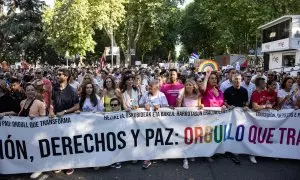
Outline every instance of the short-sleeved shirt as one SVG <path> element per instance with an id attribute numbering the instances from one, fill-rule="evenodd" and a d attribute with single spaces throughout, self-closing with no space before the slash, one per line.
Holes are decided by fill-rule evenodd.
<path id="1" fill-rule="evenodd" d="M 160 105 L 162 107 L 166 107 L 168 106 L 168 102 L 164 93 L 160 92 L 157 95 L 153 96 L 148 92 L 147 93 L 143 95 L 139 102 L 140 105 L 146 105 L 146 104 L 151 106 L 152 107 L 156 105 Z"/>
<path id="2" fill-rule="evenodd" d="M 251 102 L 254 102 L 258 104 L 259 105 L 265 105 L 267 101 L 267 95 L 268 97 L 267 92 L 268 91 L 264 90 L 261 91 L 255 90 L 252 95 L 251 100 Z"/>
<path id="3" fill-rule="evenodd" d="M 76 90 L 73 88 L 68 84 L 65 89 L 61 90 L 60 90 L 59 86 L 57 86 L 53 88 L 52 97 L 54 107 L 54 111 L 55 113 L 64 111 L 65 110 L 72 108 L 74 105 L 79 103 L 79 99 Z"/>
<path id="4" fill-rule="evenodd" d="M 205 108 L 206 107 L 222 107 L 224 104 L 224 95 L 222 91 L 218 89 L 217 88 L 219 96 L 215 96 L 214 92 L 213 94 L 213 87 L 212 87 L 208 85 L 207 86 L 207 87 L 205 91 L 202 96 L 202 102 Z"/>
<path id="5" fill-rule="evenodd" d="M 254 83 L 250 82 L 248 86 L 244 81 L 243 81 L 241 85 L 243 87 L 248 91 L 248 101 L 249 103 L 252 95 L 252 94 L 256 88 Z"/>
<path id="6" fill-rule="evenodd" d="M 241 88 L 237 89 L 232 86 L 228 88 L 227 88 L 224 93 L 224 99 L 228 105 L 231 105 L 237 107 L 243 107 L 247 104 L 248 100 L 248 91 L 243 87 L 239 87 Z"/>
<path id="7" fill-rule="evenodd" d="M 184 85 L 178 82 L 174 83 L 176 84 L 166 84 L 162 85 L 161 89 L 160 91 L 165 94 L 166 97 L 169 105 L 175 107 L 176 105 L 176 100 L 179 94 L 181 89 L 184 88 Z"/>
<path id="8" fill-rule="evenodd" d="M 225 80 L 227 81 L 222 82 L 220 88 L 221 91 L 224 92 L 225 92 L 225 90 L 232 86 L 232 84 L 229 80 Z"/>
<path id="9" fill-rule="evenodd" d="M 283 103 L 282 108 L 285 109 L 289 109 L 293 108 L 293 98 L 291 98 L 287 100 Z M 283 89 L 282 89 L 278 91 L 278 97 L 280 98 L 284 98 L 288 95 L 290 95 L 294 92 L 293 91 L 287 92 Z"/>
<path id="10" fill-rule="evenodd" d="M 20 105 L 17 100 L 16 100 L 12 97 L 8 95 L 3 95 L 5 96 L 0 97 L 0 113 L 13 111 L 14 112 L 17 114 L 18 112 L 19 114 L 20 109 Z"/>
<path id="11" fill-rule="evenodd" d="M 104 110 L 104 106 L 101 99 L 99 99 L 101 98 L 97 96 L 97 104 L 95 107 L 92 103 L 90 99 L 90 98 L 87 97 L 84 102 L 82 107 L 82 111 L 85 112 L 93 112 L 102 111 Z"/>
<path id="12" fill-rule="evenodd" d="M 274 91 L 271 92 L 267 90 L 265 90 L 266 92 L 265 91 L 266 97 L 266 102 L 268 102 L 274 106 L 276 103 L 277 105 L 277 97 L 278 99 L 277 93 L 278 92 Z"/>

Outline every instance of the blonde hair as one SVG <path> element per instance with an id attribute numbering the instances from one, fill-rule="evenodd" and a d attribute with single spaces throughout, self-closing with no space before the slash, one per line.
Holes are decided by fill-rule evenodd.
<path id="1" fill-rule="evenodd" d="M 192 84 L 194 89 L 193 88 L 193 93 L 197 95 L 199 95 L 199 88 L 195 81 L 192 79 L 187 79 L 184 85 L 186 85 L 188 83 Z M 184 87 L 184 94 L 186 94 L 186 87 Z"/>

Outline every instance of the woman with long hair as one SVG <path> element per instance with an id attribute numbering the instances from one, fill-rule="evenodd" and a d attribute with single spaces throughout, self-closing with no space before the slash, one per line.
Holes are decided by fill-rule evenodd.
<path id="1" fill-rule="evenodd" d="M 22 101 L 21 102 L 20 104 L 21 110 L 18 115 L 18 116 L 25 117 L 29 117 L 32 119 L 35 117 L 46 116 L 46 104 L 37 98 L 37 91 L 36 87 L 32 84 L 29 83 L 25 85 L 25 89 L 26 99 Z M 34 179 L 41 175 L 43 173 L 41 172 L 35 172 L 31 174 L 30 178 Z"/>
<path id="2" fill-rule="evenodd" d="M 88 83 L 93 83 L 94 85 L 94 80 L 91 74 L 87 73 L 86 73 L 82 79 L 78 88 L 78 94 L 80 97 L 83 90 L 83 86 Z M 96 92 L 98 92 L 98 90 L 96 87 Z"/>
<path id="3" fill-rule="evenodd" d="M 129 110 L 138 108 L 139 104 L 138 103 L 140 98 L 138 89 L 134 86 L 134 79 L 132 75 L 130 74 L 125 74 L 121 82 L 120 88 L 121 88 L 123 102 L 123 106 L 124 110 L 129 111 Z"/>
<path id="4" fill-rule="evenodd" d="M 103 99 L 105 110 L 105 112 L 111 112 L 111 109 L 110 102 L 112 98 L 117 98 L 121 99 L 121 91 L 117 87 L 115 81 L 115 79 L 111 76 L 109 76 L 104 80 L 103 85 L 103 89 L 100 93 L 100 94 Z"/>
<path id="5" fill-rule="evenodd" d="M 282 83 L 281 86 L 282 89 L 278 91 L 278 104 L 280 108 L 285 109 L 297 108 L 299 107 L 295 106 L 296 102 L 293 100 L 295 100 L 294 96 L 296 92 L 297 91 L 292 91 L 292 86 L 294 82 L 293 78 L 289 77 L 285 77 L 287 78 L 284 78 Z"/>
<path id="6" fill-rule="evenodd" d="M 218 85 L 219 83 L 219 79 L 216 73 L 212 73 L 211 71 L 207 71 L 206 74 L 204 81 L 202 85 L 201 91 L 205 93 L 202 94 L 202 102 L 205 108 L 206 107 L 222 107 L 222 109 L 225 109 L 226 107 L 224 104 L 224 96 L 223 92 L 219 89 Z"/>
<path id="7" fill-rule="evenodd" d="M 103 111 L 104 109 L 103 103 L 98 95 L 96 95 L 96 90 L 94 84 L 90 83 L 88 83 L 83 85 L 82 91 L 79 103 L 80 109 L 80 111 L 87 112 L 92 112 Z"/>
<path id="8" fill-rule="evenodd" d="M 191 79 L 187 79 L 184 85 L 184 88 L 179 95 L 177 99 L 177 107 L 194 107 L 203 108 L 203 106 L 201 102 L 201 97 L 198 86 L 197 85 L 195 81 Z"/>
<path id="9" fill-rule="evenodd" d="M 177 99 L 176 106 L 179 107 L 197 107 L 198 109 L 202 109 L 203 107 L 202 103 L 201 102 L 201 95 L 199 91 L 199 88 L 195 81 L 191 79 L 188 79 L 185 81 L 184 88 L 180 93 Z M 183 168 L 185 169 L 189 169 L 189 165 L 188 160 L 186 157 L 183 161 Z M 194 157 L 189 160 L 194 161 L 195 161 Z"/>

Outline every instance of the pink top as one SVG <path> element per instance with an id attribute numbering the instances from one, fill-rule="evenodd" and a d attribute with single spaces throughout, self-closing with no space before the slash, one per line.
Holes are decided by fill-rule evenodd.
<path id="1" fill-rule="evenodd" d="M 204 93 L 202 97 L 202 102 L 205 108 L 206 107 L 222 107 L 224 104 L 224 96 L 223 92 L 219 89 L 217 87 L 218 93 L 219 91 L 219 95 L 220 96 L 216 97 L 213 92 L 213 87 L 212 87 L 208 85 L 207 86 L 206 91 Z"/>
<path id="2" fill-rule="evenodd" d="M 176 84 L 163 84 L 160 91 L 165 94 L 166 97 L 168 102 L 169 106 L 171 106 L 175 107 L 176 105 L 176 100 L 179 94 L 181 89 L 184 88 L 184 85 L 178 82 L 174 83 Z"/>

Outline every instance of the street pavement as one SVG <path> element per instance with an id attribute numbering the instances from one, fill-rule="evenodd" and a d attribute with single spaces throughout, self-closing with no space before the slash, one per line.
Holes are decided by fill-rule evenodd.
<path id="1" fill-rule="evenodd" d="M 136 165 L 129 162 L 122 163 L 122 168 L 118 169 L 107 167 L 103 167 L 96 171 L 92 168 L 76 169 L 73 175 L 68 176 L 63 173 L 55 174 L 51 172 L 47 172 L 40 176 L 38 180 L 96 180 L 151 180 L 155 179 L 160 180 L 300 180 L 300 160 L 295 160 L 266 158 L 260 157 L 257 158 L 258 164 L 253 164 L 248 160 L 248 156 L 244 155 L 240 155 L 241 164 L 239 165 L 234 164 L 231 160 L 220 155 L 217 155 L 214 162 L 210 163 L 204 158 L 196 158 L 196 162 L 189 162 L 189 169 L 187 170 L 182 168 L 182 159 L 169 160 L 165 162 L 159 160 L 155 161 L 149 169 L 145 170 L 141 170 L 142 161 L 139 161 Z M 25 180 L 29 179 L 30 174 L 19 174 L 15 175 L 0 175 L 0 180 Z"/>

